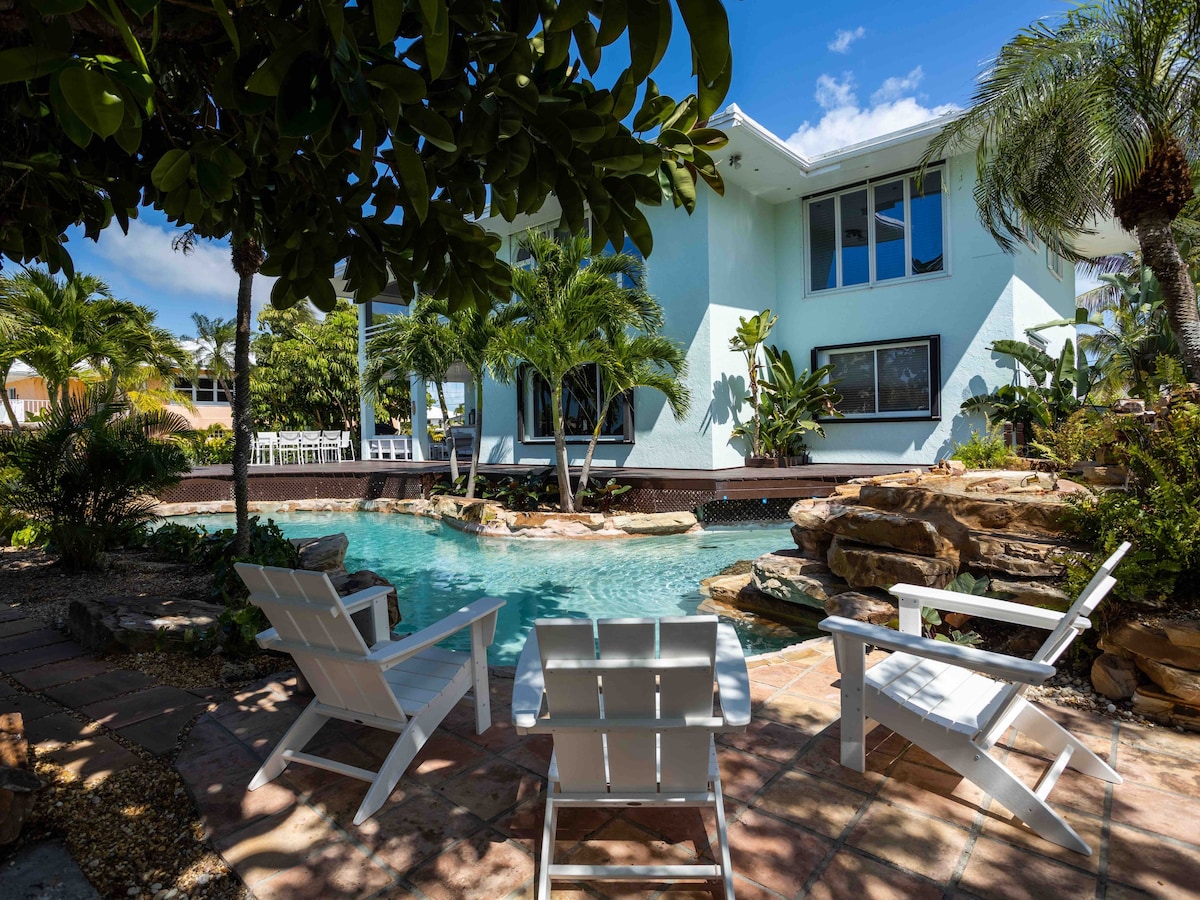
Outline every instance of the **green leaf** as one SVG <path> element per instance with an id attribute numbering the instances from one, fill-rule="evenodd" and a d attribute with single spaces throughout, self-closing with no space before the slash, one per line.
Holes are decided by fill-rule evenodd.
<path id="1" fill-rule="evenodd" d="M 151 173 L 151 182 L 160 192 L 168 193 L 182 186 L 187 182 L 191 169 L 191 157 L 188 152 L 180 149 L 172 149 L 163 155 L 156 164 Z"/>
<path id="2" fill-rule="evenodd" d="M 122 119 L 121 127 L 116 131 L 113 137 L 121 148 L 128 154 L 133 155 L 139 149 L 142 133 L 141 119 L 127 116 Z"/>
<path id="3" fill-rule="evenodd" d="M 378 63 L 364 74 L 366 81 L 377 86 L 391 88 L 403 103 L 417 103 L 426 97 L 426 84 L 419 72 L 400 63 Z"/>
<path id="4" fill-rule="evenodd" d="M 635 83 L 641 83 L 660 63 L 669 43 L 672 25 L 671 4 L 665 0 L 651 3 L 639 0 L 628 9 L 628 22 L 631 76 Z"/>
<path id="5" fill-rule="evenodd" d="M 640 142 L 631 137 L 616 137 L 597 142 L 592 149 L 591 160 L 595 166 L 617 171 L 633 171 L 642 165 L 643 158 Z"/>
<path id="6" fill-rule="evenodd" d="M 0 84 L 7 84 L 32 80 L 54 71 L 69 57 L 66 53 L 53 52 L 37 47 L 17 47 L 0 52 Z"/>
<path id="7" fill-rule="evenodd" d="M 559 0 L 558 6 L 548 23 L 547 30 L 551 32 L 560 32 L 569 30 L 582 21 L 586 19 L 592 0 Z"/>
<path id="8" fill-rule="evenodd" d="M 422 105 L 406 106 L 403 111 L 403 119 L 417 132 L 435 146 L 447 152 L 454 152 L 457 148 L 453 131 L 450 125 L 443 117 Z"/>
<path id="9" fill-rule="evenodd" d="M 214 9 L 233 47 L 236 56 L 240 56 L 241 52 L 239 36 L 235 25 L 224 0 L 211 0 Z"/>
<path id="10" fill-rule="evenodd" d="M 59 82 L 64 98 L 78 117 L 95 133 L 104 139 L 113 135 L 121 125 L 124 114 L 124 103 L 114 83 L 102 72 L 74 65 L 60 73 Z"/>
<path id="11" fill-rule="evenodd" d="M 597 42 L 601 48 L 614 42 L 626 30 L 628 23 L 627 0 L 605 0 L 601 12 L 600 25 Z"/>
<path id="12" fill-rule="evenodd" d="M 711 152 L 722 149 L 728 142 L 728 137 L 720 129 L 706 128 L 698 128 L 690 131 L 686 134 L 693 145 Z"/>
<path id="13" fill-rule="evenodd" d="M 246 82 L 245 89 L 249 92 L 273 97 L 279 94 L 288 71 L 296 57 L 304 50 L 303 40 L 295 40 L 272 53 L 253 73 Z"/>
<path id="14" fill-rule="evenodd" d="M 673 191 L 673 197 L 676 206 L 682 205 L 690 215 L 694 210 L 696 201 L 696 186 L 691 174 L 684 165 L 668 160 L 663 163 L 663 167 L 670 179 Z"/>
<path id="15" fill-rule="evenodd" d="M 420 221 L 424 222 L 428 214 L 429 196 L 429 187 L 423 163 L 419 156 L 413 148 L 405 144 L 397 143 L 392 148 L 395 156 L 397 173 L 410 200 L 413 210 Z"/>
<path id="16" fill-rule="evenodd" d="M 404 0 L 372 0 L 375 28 L 380 47 L 393 43 L 397 35 L 404 10 Z"/>
<path id="17" fill-rule="evenodd" d="M 422 27 L 426 58 L 432 80 L 437 80 L 444 72 L 449 53 L 451 30 L 449 26 L 449 16 L 445 0 L 420 0 Z"/>
<path id="18" fill-rule="evenodd" d="M 731 59 L 730 34 L 727 15 L 721 0 L 676 0 L 696 54 L 700 72 L 711 76 L 725 71 L 729 66 Z"/>

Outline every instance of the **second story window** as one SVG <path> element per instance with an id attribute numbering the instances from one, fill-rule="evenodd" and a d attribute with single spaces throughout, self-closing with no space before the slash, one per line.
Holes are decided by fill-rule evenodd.
<path id="1" fill-rule="evenodd" d="M 928 170 L 919 188 L 915 175 L 895 177 L 807 201 L 809 288 L 810 292 L 877 283 L 944 272 L 945 214 L 942 170 Z"/>

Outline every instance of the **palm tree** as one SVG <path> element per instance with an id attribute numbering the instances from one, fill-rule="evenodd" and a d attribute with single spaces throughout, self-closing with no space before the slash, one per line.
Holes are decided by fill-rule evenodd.
<path id="1" fill-rule="evenodd" d="M 234 379 L 235 371 L 234 361 L 237 325 L 235 320 L 216 317 L 212 318 L 199 313 L 193 313 L 191 317 L 195 330 L 195 335 L 187 339 L 197 344 L 193 362 L 195 367 L 207 371 L 228 397 L 232 394 L 230 387 Z"/>
<path id="2" fill-rule="evenodd" d="M 550 389 L 556 465 L 561 509 L 569 513 L 574 510 L 565 435 L 564 391 L 570 377 L 587 365 L 602 363 L 614 336 L 630 329 L 654 332 L 662 325 L 662 310 L 645 290 L 641 259 L 624 253 L 593 256 L 589 237 L 578 235 L 559 241 L 532 232 L 521 239 L 533 262 L 533 268 L 513 270 L 513 324 L 501 341 L 513 362 L 523 361 L 543 378 Z"/>
<path id="3" fill-rule="evenodd" d="M 10 310 L 7 303 L 7 293 L 0 289 L 0 399 L 14 431 L 20 431 L 20 425 L 8 396 L 7 379 L 13 365 L 18 359 L 18 341 L 20 334 L 20 327 L 17 319 Z"/>
<path id="4" fill-rule="evenodd" d="M 192 357 L 173 333 L 155 324 L 156 313 L 147 307 L 124 301 L 116 301 L 121 318 L 109 331 L 107 337 L 111 345 L 102 366 L 102 372 L 107 374 L 110 394 L 128 399 L 130 390 L 144 397 L 154 396 L 165 400 L 174 399 L 174 378 L 177 371 L 189 371 L 195 366 Z M 147 389 L 152 380 L 168 385 L 168 389 Z"/>
<path id="5" fill-rule="evenodd" d="M 593 456 L 612 404 L 619 397 L 628 395 L 636 388 L 656 390 L 663 394 L 676 420 L 681 422 L 690 408 L 690 391 L 682 381 L 687 372 L 686 351 L 679 344 L 659 334 L 638 334 L 631 337 L 627 332 L 617 331 L 612 335 L 603 358 L 599 363 L 601 390 L 600 407 L 580 473 L 578 490 L 586 489 Z"/>
<path id="6" fill-rule="evenodd" d="M 434 384 L 443 417 L 448 429 L 451 479 L 456 481 L 459 475 L 452 431 L 449 427 L 449 413 L 442 381 L 448 369 L 459 357 L 458 339 L 444 314 L 446 303 L 424 294 L 416 300 L 408 314 L 391 316 L 381 323 L 366 345 L 367 364 L 362 376 L 364 392 L 373 395 L 381 391 L 387 382 L 412 375 Z"/>
<path id="7" fill-rule="evenodd" d="M 978 180 L 975 190 L 981 220 L 1004 249 L 1012 250 L 1019 238 L 1021 218 L 1057 253 L 1078 261 L 1074 239 L 1087 232 L 1096 220 L 1114 214 L 1124 228 L 1136 235 L 1143 259 L 1159 280 L 1167 315 L 1192 381 L 1200 381 L 1200 319 L 1194 286 L 1171 227 L 1194 192 L 1190 161 L 1200 156 L 1200 131 L 1193 125 L 1200 112 L 1200 62 L 1195 35 L 1200 34 L 1200 3 L 1195 0 L 1110 0 L 1072 9 L 1055 22 L 1044 20 L 1031 25 L 1003 47 L 982 77 L 968 112 L 950 124 L 930 143 L 923 164 L 964 149 L 976 149 Z"/>

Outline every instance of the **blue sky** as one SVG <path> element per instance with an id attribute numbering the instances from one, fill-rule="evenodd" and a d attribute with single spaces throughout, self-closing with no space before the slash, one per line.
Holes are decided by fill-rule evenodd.
<path id="1" fill-rule="evenodd" d="M 800 0 L 728 0 L 735 70 L 727 102 L 736 102 L 745 112 L 808 156 L 910 125 L 953 107 L 967 105 L 980 69 L 1016 31 L 1041 17 L 1062 12 L 1069 4 L 1047 0 L 1009 0 L 1005 2 L 907 2 L 807 3 Z M 77 269 L 106 278 L 116 295 L 158 309 L 161 324 L 182 334 L 189 333 L 191 312 L 232 318 L 235 309 L 236 279 L 230 267 L 228 245 L 204 244 L 187 258 L 171 250 L 174 233 L 160 213 L 144 209 L 127 237 L 111 227 L 95 245 L 73 229 L 69 244 Z M 677 38 L 656 77 L 662 91 L 677 97 L 690 92 L 690 58 L 685 40 Z M 267 300 L 269 281 L 258 279 L 256 308 Z"/>

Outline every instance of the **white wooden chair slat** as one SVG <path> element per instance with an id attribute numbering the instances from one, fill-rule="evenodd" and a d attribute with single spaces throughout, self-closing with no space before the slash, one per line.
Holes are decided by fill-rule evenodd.
<path id="1" fill-rule="evenodd" d="M 490 598 L 478 600 L 428 628 L 398 641 L 376 641 L 376 632 L 386 627 L 386 590 L 370 595 L 371 606 L 363 606 L 365 591 L 350 597 L 357 613 L 351 614 L 324 573 L 299 571 L 239 563 L 235 567 L 251 592 L 250 601 L 262 608 L 274 627 L 257 635 L 261 646 L 290 652 L 316 696 L 270 754 L 250 784 L 251 791 L 276 778 L 292 761 L 371 781 L 353 821 L 357 826 L 379 809 L 414 756 L 454 704 L 474 688 L 477 726 L 481 734 L 490 724 L 490 700 L 487 684 L 486 648 L 493 640 L 496 614 L 504 601 Z M 397 738 L 378 772 L 371 772 L 302 751 L 316 733 L 331 717 L 397 732 Z M 449 651 L 432 645 L 465 627 L 472 630 L 472 653 Z M 370 630 L 371 647 L 359 627 Z"/>
<path id="2" fill-rule="evenodd" d="M 901 601 L 901 621 L 906 633 L 837 617 L 826 618 L 819 626 L 833 634 L 841 679 L 841 764 L 864 772 L 867 722 L 880 723 L 906 737 L 983 789 L 1041 837 L 1089 856 L 1092 849 L 1045 800 L 1065 766 L 1115 784 L 1122 778 L 1086 746 L 1024 697 L 1028 685 L 1040 683 L 1055 672 L 1053 664 L 1076 636 L 1090 624 L 1087 619 L 1116 583 L 1111 573 L 1129 548 L 1128 542 L 1110 556 L 1065 613 L 1023 611 L 1013 604 L 910 585 L 897 585 L 891 590 Z M 1049 635 L 1030 661 L 919 637 L 920 609 L 925 606 L 981 614 L 1049 629 Z M 1053 761 L 1033 790 L 988 752 L 1010 727 L 1031 738 L 1053 753 Z M 895 651 L 868 671 L 865 666 L 866 644 Z"/>
<path id="3" fill-rule="evenodd" d="M 601 620 L 597 623 L 574 619 L 538 620 L 521 655 L 513 689 L 513 722 L 520 733 L 550 733 L 554 739 L 537 892 L 538 900 L 549 900 L 552 878 L 569 877 L 573 880 L 722 880 L 727 898 L 733 899 L 733 879 L 713 733 L 742 730 L 749 721 L 749 690 L 745 659 L 735 633 L 711 616 L 664 619 Z M 563 807 L 611 806 L 712 806 L 717 817 L 721 864 L 681 866 L 557 866 L 553 862 L 558 810 Z M 714 712 L 714 680 L 719 681 L 720 709 Z M 737 721 L 732 724 L 724 713 L 727 699 Z"/>

